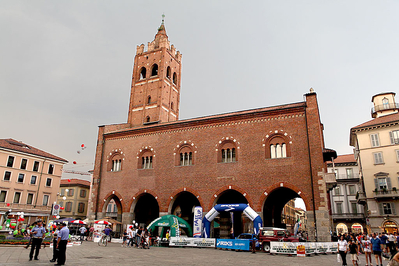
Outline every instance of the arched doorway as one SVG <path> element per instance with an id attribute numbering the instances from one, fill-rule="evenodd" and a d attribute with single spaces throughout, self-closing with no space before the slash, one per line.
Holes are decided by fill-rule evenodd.
<path id="1" fill-rule="evenodd" d="M 241 212 L 222 212 L 219 216 L 214 219 L 213 224 L 213 233 L 215 238 L 233 238 L 244 232 L 253 232 L 253 222 L 246 216 Z M 231 189 L 225 191 L 221 193 L 216 201 L 216 204 L 234 204 L 241 203 L 248 204 L 247 199 L 239 192 L 235 190 Z"/>
<path id="2" fill-rule="evenodd" d="M 152 222 L 155 219 L 159 217 L 159 206 L 157 201 L 155 197 L 149 193 L 145 193 L 138 197 L 137 201 L 135 205 L 133 213 L 134 213 L 133 218 L 139 225 L 140 226 L 146 226 Z"/>
<path id="3" fill-rule="evenodd" d="M 106 200 L 104 205 L 103 206 L 103 213 L 105 213 L 104 219 L 106 217 L 107 217 L 111 218 L 118 221 L 118 222 L 122 222 L 122 213 L 123 211 L 121 202 L 119 198 L 114 194 L 113 194 Z M 113 230 L 114 230 L 116 234 L 115 236 L 119 236 L 120 233 L 122 233 L 122 225 L 120 224 L 116 224 L 114 225 L 113 226 Z"/>
<path id="4" fill-rule="evenodd" d="M 171 202 L 171 206 L 170 213 L 179 217 L 183 219 L 188 222 L 192 227 L 193 225 L 193 221 L 194 207 L 199 206 L 201 206 L 199 201 L 196 196 L 195 197 L 192 193 L 185 191 L 178 194 L 174 197 L 175 201 Z"/>
<path id="5" fill-rule="evenodd" d="M 264 204 L 263 211 L 263 222 L 265 227 L 270 227 L 287 228 L 288 222 L 292 228 L 291 224 L 295 224 L 295 201 L 290 201 L 296 198 L 300 198 L 299 194 L 288 188 L 283 187 L 279 187 L 271 192 L 267 197 Z M 286 204 L 290 202 L 286 207 L 285 209 Z"/>
<path id="6" fill-rule="evenodd" d="M 348 229 L 347 225 L 343 223 L 339 223 L 336 227 L 336 231 L 338 235 L 348 233 Z"/>
<path id="7" fill-rule="evenodd" d="M 359 234 L 363 233 L 363 227 L 362 225 L 358 223 L 354 223 L 351 227 L 351 233 Z"/>
<path id="8" fill-rule="evenodd" d="M 392 233 L 392 234 L 396 232 L 398 232 L 398 228 L 397 223 L 391 220 L 390 220 L 383 222 L 383 226 L 382 226 L 384 231 L 388 233 Z"/>

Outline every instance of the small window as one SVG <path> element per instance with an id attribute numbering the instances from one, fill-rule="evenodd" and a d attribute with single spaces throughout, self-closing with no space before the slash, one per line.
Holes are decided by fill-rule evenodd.
<path id="1" fill-rule="evenodd" d="M 53 174 L 54 170 L 54 165 L 53 164 L 49 164 L 48 173 L 49 174 Z"/>
<path id="2" fill-rule="evenodd" d="M 390 105 L 389 107 L 389 100 L 387 98 L 383 98 L 382 102 L 383 104 L 383 108 L 385 109 L 389 109 Z"/>
<path id="3" fill-rule="evenodd" d="M 380 214 L 383 215 L 395 215 L 396 211 L 395 213 L 395 207 L 393 203 L 381 203 L 379 204 Z"/>
<path id="4" fill-rule="evenodd" d="M 342 202 L 337 202 L 336 205 L 336 213 L 338 214 L 342 214 Z"/>
<path id="5" fill-rule="evenodd" d="M 374 159 L 374 164 L 382 164 L 384 163 L 383 158 L 382 152 L 376 152 L 378 153 L 373 153 Z"/>
<path id="6" fill-rule="evenodd" d="M 24 182 L 24 178 L 25 174 L 20 173 L 18 176 L 17 182 L 19 183 L 23 183 Z"/>
<path id="7" fill-rule="evenodd" d="M 147 123 L 150 122 L 150 116 L 148 116 L 147 115 L 146 120 Z"/>
<path id="8" fill-rule="evenodd" d="M 143 156 L 142 159 L 142 169 L 152 169 L 153 157 L 154 156 Z"/>
<path id="9" fill-rule="evenodd" d="M 30 205 L 32 204 L 33 200 L 33 193 L 28 193 L 27 198 L 27 204 Z"/>
<path id="10" fill-rule="evenodd" d="M 334 188 L 334 195 L 341 195 L 340 187 L 338 184 L 338 186 Z"/>
<path id="11" fill-rule="evenodd" d="M 356 195 L 356 186 L 354 185 L 350 185 L 348 186 L 349 190 L 349 195 Z"/>
<path id="12" fill-rule="evenodd" d="M 0 202 L 4 203 L 6 201 L 7 191 L 2 190 L 0 193 Z"/>
<path id="13" fill-rule="evenodd" d="M 376 147 L 380 146 L 379 142 L 379 138 L 378 134 L 370 134 L 371 145 L 372 147 Z"/>
<path id="14" fill-rule="evenodd" d="M 167 68 L 166 75 L 166 77 L 169 79 L 171 79 L 171 69 L 169 65 Z"/>
<path id="15" fill-rule="evenodd" d="M 7 171 L 6 170 L 4 176 L 3 180 L 6 181 L 10 181 L 11 179 L 11 172 Z"/>
<path id="16" fill-rule="evenodd" d="M 235 162 L 236 160 L 236 149 L 234 148 L 228 148 L 226 149 L 222 149 L 222 162 L 224 163 L 231 162 Z"/>
<path id="17" fill-rule="evenodd" d="M 85 204 L 83 203 L 79 203 L 78 206 L 78 211 L 79 213 L 83 213 L 85 208 Z"/>
<path id="18" fill-rule="evenodd" d="M 174 110 L 174 105 L 172 101 L 171 104 L 171 110 Z"/>
<path id="19" fill-rule="evenodd" d="M 73 196 L 74 194 L 74 189 L 69 189 L 67 196 Z"/>
<path id="20" fill-rule="evenodd" d="M 147 78 L 146 77 L 146 68 L 144 67 L 142 67 L 140 71 L 140 80 Z"/>
<path id="21" fill-rule="evenodd" d="M 398 161 L 399 163 L 399 150 L 396 150 L 397 163 Z"/>
<path id="22" fill-rule="evenodd" d="M 151 75 L 152 76 L 157 76 L 158 74 L 158 66 L 159 65 L 155 64 L 152 66 Z"/>
<path id="23" fill-rule="evenodd" d="M 15 203 L 19 204 L 21 196 L 21 192 L 15 192 L 14 197 L 13 203 Z"/>
<path id="24" fill-rule="evenodd" d="M 63 207 L 64 203 L 63 201 L 60 201 L 59 204 L 60 207 Z M 62 211 L 61 209 L 60 211 Z"/>
<path id="25" fill-rule="evenodd" d="M 30 184 L 33 185 L 35 185 L 36 184 L 37 176 L 33 175 L 32 174 Z"/>
<path id="26" fill-rule="evenodd" d="M 177 75 L 175 71 L 173 74 L 173 84 L 175 84 L 176 86 L 177 82 Z"/>
<path id="27" fill-rule="evenodd" d="M 86 190 L 82 189 L 80 191 L 80 196 L 81 198 L 85 198 L 86 196 Z"/>
<path id="28" fill-rule="evenodd" d="M 390 190 L 391 188 L 391 181 L 389 177 L 381 177 L 374 179 L 375 185 L 376 190 Z"/>
<path id="29" fill-rule="evenodd" d="M 392 131 L 389 133 L 390 135 L 391 144 L 399 144 L 399 130 L 394 130 L 396 131 Z"/>
<path id="30" fill-rule="evenodd" d="M 38 172 L 40 163 L 37 161 L 35 161 L 33 167 L 33 171 Z"/>
<path id="31" fill-rule="evenodd" d="M 27 159 L 22 159 L 21 162 L 20 169 L 25 170 L 26 170 L 27 164 Z"/>
<path id="32" fill-rule="evenodd" d="M 71 212 L 72 208 L 72 202 L 67 202 L 66 204 L 65 211 L 67 212 Z"/>
<path id="33" fill-rule="evenodd" d="M 114 159 L 116 160 L 112 160 L 112 167 L 111 171 L 115 172 L 117 171 L 121 171 L 121 164 L 122 160 L 120 159 Z"/>
<path id="34" fill-rule="evenodd" d="M 46 181 L 46 185 L 47 187 L 51 187 L 52 181 L 52 179 L 51 178 L 47 178 Z"/>
<path id="35" fill-rule="evenodd" d="M 48 206 L 49 199 L 49 195 L 44 195 L 43 198 L 43 206 Z"/>
<path id="36" fill-rule="evenodd" d="M 180 153 L 180 164 L 181 166 L 185 166 L 192 165 L 192 152 L 183 152 L 185 153 Z"/>
<path id="37" fill-rule="evenodd" d="M 151 104 L 151 96 L 148 96 L 147 99 L 147 104 Z"/>
<path id="38" fill-rule="evenodd" d="M 7 167 L 13 167 L 15 157 L 14 159 L 14 156 L 9 156 L 8 159 L 7 163 Z"/>
<path id="39" fill-rule="evenodd" d="M 358 213 L 357 208 L 357 203 L 355 202 L 351 202 L 352 215 L 353 214 L 357 214 Z"/>
<path id="40" fill-rule="evenodd" d="M 354 178 L 353 172 L 353 168 L 347 168 L 346 170 L 346 174 L 348 179 L 353 178 Z"/>

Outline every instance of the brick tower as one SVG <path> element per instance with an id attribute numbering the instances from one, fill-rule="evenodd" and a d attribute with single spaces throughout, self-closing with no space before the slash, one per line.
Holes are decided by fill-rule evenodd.
<path id="1" fill-rule="evenodd" d="M 164 20 L 163 20 L 153 41 L 148 43 L 148 49 L 144 52 L 144 43 L 137 47 L 132 78 L 132 83 L 128 118 L 128 122 L 132 127 L 136 127 L 150 124 L 174 121 L 178 120 L 179 112 L 181 69 L 181 62 L 182 54 L 169 42 L 164 25 Z"/>

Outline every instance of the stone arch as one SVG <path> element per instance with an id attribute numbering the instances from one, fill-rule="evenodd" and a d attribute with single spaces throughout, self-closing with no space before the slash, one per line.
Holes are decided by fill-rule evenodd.
<path id="1" fill-rule="evenodd" d="M 140 226 L 144 226 L 149 224 L 150 222 L 159 217 L 160 209 L 161 209 L 159 204 L 158 197 L 151 191 L 146 190 L 136 193 L 136 195 L 132 197 L 131 202 L 130 208 L 130 212 L 133 218 Z"/>
<path id="2" fill-rule="evenodd" d="M 125 206 L 123 200 L 123 196 L 122 198 L 121 194 L 114 190 L 113 190 L 110 192 L 104 197 L 99 206 L 99 210 L 101 210 L 101 212 L 105 213 L 107 205 L 111 199 L 117 199 L 115 202 L 118 208 L 118 213 L 121 212 L 121 215 L 124 211 L 125 213 Z"/>
<path id="3" fill-rule="evenodd" d="M 174 191 L 168 199 L 166 206 L 167 207 L 167 211 L 170 215 L 172 207 L 172 206 L 176 197 L 177 196 L 183 192 L 188 192 L 194 195 L 198 200 L 202 208 L 206 207 L 205 206 L 202 198 L 198 192 L 193 189 L 185 187 L 183 187 Z"/>
<path id="4" fill-rule="evenodd" d="M 157 64 L 153 64 L 151 68 L 151 77 L 159 75 L 158 74 L 158 66 Z"/>
<path id="5" fill-rule="evenodd" d="M 208 204 L 208 206 L 207 210 L 213 209 L 212 208 L 213 206 L 217 204 L 218 199 L 227 191 L 232 190 L 234 190 L 242 194 L 246 199 L 248 203 L 248 205 L 253 206 L 253 202 L 251 198 L 246 191 L 237 186 L 233 185 L 228 185 L 224 186 L 215 192 L 212 197 L 213 197 Z"/>
<path id="6" fill-rule="evenodd" d="M 146 79 L 146 69 L 147 68 L 143 67 L 140 69 L 139 80 Z"/>
<path id="7" fill-rule="evenodd" d="M 135 193 L 135 194 L 129 201 L 127 204 L 128 208 L 129 208 L 129 212 L 133 212 L 138 199 L 141 195 L 146 194 L 148 194 L 152 195 L 157 201 L 159 197 L 158 196 L 155 192 L 149 189 L 143 189 Z"/>
<path id="8" fill-rule="evenodd" d="M 168 207 L 168 213 L 171 214 L 176 215 L 188 222 L 191 226 L 193 223 L 194 207 L 199 206 L 204 207 L 200 199 L 199 194 L 191 189 L 183 188 L 175 191 L 169 199 L 167 207 Z"/>

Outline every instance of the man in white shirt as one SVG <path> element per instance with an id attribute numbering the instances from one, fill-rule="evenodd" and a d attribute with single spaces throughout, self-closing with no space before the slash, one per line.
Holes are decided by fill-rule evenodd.
<path id="1" fill-rule="evenodd" d="M 80 240 L 83 241 L 84 240 L 84 236 L 87 230 L 85 227 L 86 226 L 83 226 L 79 228 L 80 234 Z"/>
<path id="2" fill-rule="evenodd" d="M 132 228 L 129 233 L 129 241 L 127 246 L 129 247 L 129 246 L 133 247 L 134 242 L 135 242 L 136 230 L 133 228 Z"/>

